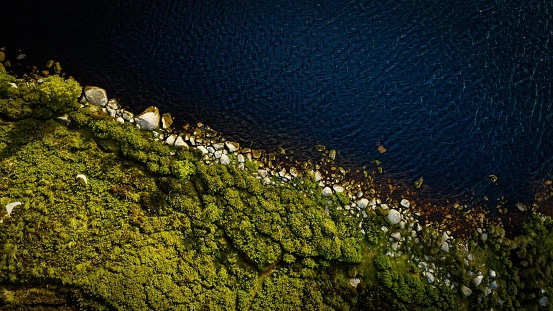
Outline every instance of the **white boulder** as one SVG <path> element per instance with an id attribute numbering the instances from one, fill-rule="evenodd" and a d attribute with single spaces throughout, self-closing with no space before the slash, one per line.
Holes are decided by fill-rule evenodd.
<path id="1" fill-rule="evenodd" d="M 149 130 L 159 129 L 160 120 L 160 116 L 158 108 L 154 106 L 150 106 L 139 115 L 135 117 L 135 123 L 139 125 L 141 129 Z"/>
<path id="2" fill-rule="evenodd" d="M 369 199 L 363 198 L 357 201 L 357 207 L 360 209 L 365 209 L 368 205 L 369 201 L 367 200 Z"/>
<path id="3" fill-rule="evenodd" d="M 326 197 L 330 196 L 332 195 L 332 191 L 330 187 L 325 187 L 322 191 L 322 195 Z"/>
<path id="4" fill-rule="evenodd" d="M 220 163 L 224 165 L 226 165 L 230 164 L 231 160 L 230 159 L 226 154 L 222 154 L 220 158 Z"/>
<path id="5" fill-rule="evenodd" d="M 388 212 L 387 218 L 393 225 L 398 224 L 401 220 L 401 215 L 398 211 L 394 209 L 390 209 L 389 214 Z"/>
<path id="6" fill-rule="evenodd" d="M 94 86 L 86 86 L 83 91 L 84 97 L 89 103 L 99 106 L 106 106 L 108 99 L 106 91 L 104 89 Z"/>

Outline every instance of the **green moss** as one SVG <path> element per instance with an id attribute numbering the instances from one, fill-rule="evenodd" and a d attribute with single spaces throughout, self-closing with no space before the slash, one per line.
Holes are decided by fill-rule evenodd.
<path id="1" fill-rule="evenodd" d="M 47 305 L 60 309 L 113 310 L 223 309 L 330 310 L 424 310 L 537 309 L 541 291 L 552 292 L 553 225 L 550 219 L 532 218 L 520 236 L 510 241 L 499 228 L 491 228 L 488 243 L 468 243 L 474 259 L 468 267 L 463 263 L 468 251 L 454 242 L 449 254 L 434 262 L 441 268 L 460 272 L 451 276 L 451 282 L 470 285 L 469 269 L 497 270 L 499 288 L 487 297 L 483 285 L 474 289 L 473 295 L 467 298 L 442 283 L 428 284 L 412 257 L 440 256 L 441 235 L 425 229 L 419 236 L 421 244 L 413 244 L 409 254 L 386 255 L 389 236 L 380 229 L 387 224 L 386 217 L 370 210 L 360 226 L 358 218 L 344 216 L 339 208 L 350 201 L 343 193 L 322 199 L 318 185 L 306 177 L 303 184 L 278 186 L 264 185 L 251 174 L 257 172 L 257 162 L 247 160 L 244 171 L 232 165 L 205 164 L 194 150 L 178 150 L 151 139 L 151 134 L 112 120 L 89 107 L 74 110 L 80 89 L 75 81 L 52 77 L 39 84 L 21 83 L 0 70 L 0 207 L 15 201 L 23 202 L 8 216 L 0 209 L 0 303 L 13 310 L 24 310 L 28 304 Z M 72 121 L 69 126 L 60 121 L 44 120 L 68 112 Z M 361 283 L 356 288 L 348 284 L 351 277 L 360 277 Z M 81 174 L 87 177 L 86 184 L 75 177 Z"/>

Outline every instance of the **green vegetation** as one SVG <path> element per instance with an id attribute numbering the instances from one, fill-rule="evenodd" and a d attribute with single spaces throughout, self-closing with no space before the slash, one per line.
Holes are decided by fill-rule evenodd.
<path id="1" fill-rule="evenodd" d="M 257 163 L 247 160 L 244 170 L 235 165 L 206 164 L 194 149 L 176 149 L 151 139 L 151 133 L 138 130 L 130 124 L 117 123 L 93 107 L 79 108 L 77 101 L 81 89 L 77 82 L 53 76 L 40 83 L 17 81 L 0 67 L 0 236 L 0 310 L 394 310 L 539 310 L 539 300 L 553 292 L 553 221 L 535 216 L 524 228 L 523 234 L 512 240 L 505 238 L 501 228 L 490 228 L 485 242 L 474 242 L 482 236 L 478 234 L 466 245 L 455 241 L 447 255 L 439 250 L 441 236 L 429 230 L 419 234 L 420 242 L 405 242 L 398 252 L 391 249 L 390 236 L 380 228 L 389 224 L 380 210 L 369 210 L 361 226 L 358 218 L 343 215 L 342 208 L 350 201 L 344 194 L 323 198 L 317 185 L 308 177 L 281 186 L 263 185 L 256 179 Z M 421 258 L 436 265 L 436 281 L 429 284 L 420 266 Z M 472 286 L 475 270 L 487 275 L 480 286 Z M 473 294 L 465 298 L 459 288 L 462 284 L 472 288 Z M 8 215 L 3 207 L 12 202 L 22 202 Z M 71 124 L 56 118 L 68 113 Z M 497 281 L 497 288 L 486 291 L 492 281 Z M 350 285 L 350 279 L 360 279 L 357 287 Z M 492 279 L 487 276 L 492 268 L 498 276 Z M 80 174 L 86 175 L 87 183 L 75 177 Z M 448 278 L 448 283 L 437 279 L 440 271 L 443 279 Z M 475 258 L 465 262 L 468 253 Z"/>

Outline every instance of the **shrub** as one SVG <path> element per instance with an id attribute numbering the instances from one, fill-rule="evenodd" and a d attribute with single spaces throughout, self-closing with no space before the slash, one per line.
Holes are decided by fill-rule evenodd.
<path id="1" fill-rule="evenodd" d="M 12 92 L 14 88 L 13 87 L 10 83 L 12 83 L 15 81 L 15 77 L 12 76 L 7 74 L 4 67 L 2 67 L 4 66 L 0 67 L 0 96 L 3 97 L 8 97 Z"/>
<path id="2" fill-rule="evenodd" d="M 194 164 L 186 160 L 177 160 L 172 163 L 171 170 L 172 172 L 177 178 L 182 179 L 189 179 L 191 175 L 195 173 L 196 170 Z"/>
<path id="3" fill-rule="evenodd" d="M 62 78 L 58 76 L 51 76 L 43 80 L 45 81 L 38 86 L 38 91 L 40 95 L 40 103 L 43 105 L 55 114 L 65 113 L 79 108 L 80 106 L 77 101 L 78 98 L 82 91 L 81 86 L 75 80 Z"/>
<path id="4" fill-rule="evenodd" d="M 19 98 L 15 98 L 13 99 L 0 99 L 0 113 L 5 116 L 12 119 L 22 119 L 27 117 L 31 115 L 33 111 L 26 102 Z"/>

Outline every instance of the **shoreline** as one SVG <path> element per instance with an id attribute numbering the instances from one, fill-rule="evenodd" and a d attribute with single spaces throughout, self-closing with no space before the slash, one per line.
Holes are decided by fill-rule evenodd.
<path id="1" fill-rule="evenodd" d="M 536 192 L 533 189 L 539 189 L 543 190 L 543 181 L 548 177 L 544 176 L 542 178 L 538 178 L 530 183 L 523 189 L 528 189 L 528 192 L 513 194 L 511 192 L 512 197 L 505 199 L 510 193 L 486 193 L 490 196 L 489 200 L 484 194 L 478 195 L 474 195 L 475 189 L 468 185 L 468 189 L 461 189 L 452 193 L 443 193 L 435 190 L 431 193 L 423 195 L 425 201 L 430 201 L 432 204 L 445 205 L 456 203 L 464 206 L 475 207 L 479 207 L 490 210 L 491 214 L 495 214 L 499 216 L 502 212 L 496 213 L 497 205 L 504 205 L 500 208 L 511 210 L 519 201 L 529 206 L 534 201 Z M 34 55 L 28 55 L 18 64 L 12 61 L 12 68 L 18 66 L 18 71 L 22 75 L 33 70 L 38 74 L 43 70 L 48 68 L 30 63 L 31 59 L 38 59 L 46 61 L 47 58 L 41 57 Z M 404 179 L 403 173 L 394 168 L 393 176 L 387 175 L 386 178 L 393 179 L 393 184 L 400 184 L 407 189 L 412 189 L 412 184 L 415 180 Z M 265 148 L 263 143 L 256 143 L 244 140 L 240 136 L 233 135 L 233 140 L 239 142 L 244 145 L 252 145 L 256 148 L 276 152 L 279 144 L 274 142 L 270 142 L 271 148 Z M 352 160 L 339 157 L 336 163 L 352 171 L 363 168 L 359 165 L 352 165 Z M 304 155 L 302 150 L 302 156 L 297 153 L 294 156 L 304 160 L 317 158 L 317 152 L 314 151 Z M 179 120 L 174 120 L 177 126 L 185 125 L 187 121 Z M 134 111 L 133 107 L 129 107 L 128 103 L 121 102 L 128 109 L 138 113 L 139 111 Z M 147 107 L 150 104 L 140 103 L 140 110 Z M 384 176 L 393 168 L 387 169 L 384 162 Z M 509 183 L 499 175 L 499 183 Z M 379 159 L 376 149 L 375 150 L 368 150 L 377 154 L 371 158 Z M 15 52 L 10 57 L 15 58 L 20 53 Z M 483 180 L 483 183 L 489 182 L 486 175 Z M 201 118 L 196 120 L 206 123 Z M 294 152 L 295 150 L 291 148 L 286 149 Z M 309 148 L 314 150 L 315 144 Z M 66 75 L 63 70 L 60 75 Z M 286 141 L 279 145 L 288 144 Z M 371 164 L 364 164 L 370 168 Z M 454 182 L 454 173 L 451 179 Z M 508 199 L 507 205 L 503 202 Z M 432 167 L 429 165 L 429 172 Z"/>
<path id="2" fill-rule="evenodd" d="M 386 203 L 393 203 L 398 206 L 403 198 L 411 201 L 408 211 L 409 217 L 413 217 L 423 225 L 431 225 L 454 234 L 461 238 L 468 238 L 476 229 L 493 225 L 508 229 L 506 236 L 513 237 L 520 233 L 521 225 L 535 212 L 553 217 L 553 187 L 550 180 L 546 180 L 541 184 L 536 184 L 535 188 L 542 188 L 534 194 L 534 201 L 515 204 L 497 199 L 497 204 L 485 197 L 468 199 L 469 197 L 451 199 L 444 195 L 438 197 L 424 186 L 420 187 L 392 180 L 383 173 L 380 161 L 374 160 L 371 167 L 355 168 L 346 168 L 336 165 L 337 151 L 328 149 L 321 145 L 312 146 L 318 155 L 318 160 L 310 158 L 303 161 L 295 160 L 293 153 L 288 153 L 282 147 L 270 152 L 263 149 L 240 148 L 237 141 L 228 141 L 237 146 L 234 154 L 241 154 L 248 159 L 257 161 L 259 168 L 265 171 L 257 179 L 262 179 L 267 176 L 281 178 L 286 182 L 292 180 L 288 171 L 291 167 L 302 174 L 322 174 L 317 181 L 323 190 L 336 184 L 345 188 L 347 197 L 352 200 L 363 197 L 370 200 L 366 194 Z M 194 125 L 186 122 L 181 128 L 172 128 L 173 119 L 169 112 L 158 116 L 159 122 L 152 131 L 154 140 L 170 140 L 173 145 L 179 136 L 187 148 L 191 147 L 198 149 L 201 145 L 207 163 L 209 154 L 214 162 L 220 161 L 215 155 L 215 151 L 222 149 L 226 152 L 229 148 L 214 148 L 213 144 L 224 144 L 227 140 L 216 131 L 201 122 Z M 50 75 L 67 76 L 60 64 L 51 60 L 42 68 L 21 63 L 15 68 L 9 64 L 9 59 L 5 56 L 5 47 L 0 52 L 4 54 L 1 64 L 8 61 L 8 70 L 16 69 L 21 79 L 30 79 L 37 81 Z M 157 107 L 151 106 L 139 114 L 123 109 L 116 99 L 108 98 L 105 90 L 94 86 L 101 92 L 105 103 L 96 105 L 119 122 L 130 122 L 136 125 L 134 118 L 153 110 L 159 111 Z M 86 103 L 84 88 L 80 99 L 81 103 Z M 18 54 L 17 59 L 22 61 L 26 58 L 26 54 Z M 211 144 L 210 151 L 204 143 Z M 357 197 L 357 191 L 364 194 Z M 539 210 L 537 202 L 542 202 Z M 199 139 L 199 143 L 195 143 L 194 139 Z M 108 102 L 114 106 L 109 107 Z"/>
<path id="3" fill-rule="evenodd" d="M 98 126 L 100 133 L 108 133 L 119 126 L 142 134 L 146 133 L 150 140 L 159 141 L 170 148 L 172 156 L 178 156 L 180 151 L 188 151 L 201 157 L 201 167 L 206 170 L 210 167 L 233 168 L 239 173 L 253 176 L 265 186 L 277 189 L 292 189 L 320 198 L 326 215 L 345 220 L 353 224 L 360 223 L 355 230 L 368 239 L 375 239 L 379 242 L 371 246 L 373 252 L 383 251 L 365 259 L 366 271 L 372 271 L 370 258 L 383 256 L 399 264 L 414 265 L 409 271 L 432 286 L 459 292 L 467 298 L 474 292 L 487 296 L 497 288 L 495 267 L 486 267 L 487 257 L 494 247 L 512 247 L 504 229 L 489 222 L 485 214 L 471 209 L 465 210 L 454 203 L 441 214 L 435 212 L 437 208 L 415 198 L 417 193 L 412 193 L 390 182 L 378 184 L 373 176 L 380 176 L 378 166 L 373 170 L 354 172 L 363 176 L 361 181 L 349 177 L 353 175 L 344 168 L 335 165 L 336 152 L 319 146 L 322 159 L 318 162 L 294 162 L 284 149 L 271 152 L 241 147 L 238 143 L 227 140 L 202 123 L 180 130 L 171 129 L 172 117 L 168 114 L 163 114 L 153 106 L 138 114 L 122 109 L 118 102 L 108 98 L 106 91 L 97 87 L 83 86 L 80 100 L 82 107 L 55 119 L 69 128 L 77 129 Z M 166 172 L 152 161 L 134 161 L 154 175 L 189 174 L 186 166 Z M 360 272 L 358 267 L 357 272 L 350 275 L 349 282 L 354 289 L 364 279 L 371 277 Z M 389 262 L 376 264 L 383 281 L 386 284 Z M 474 226 L 460 228 L 456 231 L 448 225 L 469 219 Z M 271 265 L 262 276 L 261 282 L 273 272 L 275 266 Z M 119 150 L 108 143 L 99 146 L 107 151 Z M 458 271 L 461 275 L 449 270 L 459 262 L 462 267 Z M 98 117 L 98 123 L 87 123 L 87 117 Z M 313 259 L 307 257 L 306 266 L 313 268 Z M 87 184 L 86 176 L 77 176 L 83 185 Z M 539 214 L 539 211 L 529 209 L 526 215 Z M 8 217 L 11 212 L 20 202 L 8 209 Z M 295 260 L 287 256 L 285 262 Z M 541 215 L 542 221 L 551 220 Z M 136 126 L 145 130 L 136 131 Z M 551 199 L 545 195 L 543 201 Z M 509 284 L 502 283 L 500 289 Z M 110 119 L 106 124 L 99 122 Z M 384 285 L 393 291 L 392 286 Z M 426 214 L 430 209 L 433 214 Z"/>

